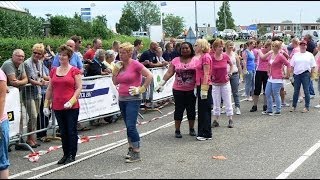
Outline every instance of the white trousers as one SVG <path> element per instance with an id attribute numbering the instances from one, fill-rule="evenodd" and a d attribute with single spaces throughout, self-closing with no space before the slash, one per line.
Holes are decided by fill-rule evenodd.
<path id="1" fill-rule="evenodd" d="M 212 90 L 213 108 L 213 115 L 216 116 L 220 116 L 220 111 L 221 97 L 223 100 L 223 104 L 225 105 L 226 115 L 229 116 L 233 116 L 233 110 L 231 98 L 231 87 L 230 82 L 226 83 L 226 84 L 219 86 L 212 85 Z"/>

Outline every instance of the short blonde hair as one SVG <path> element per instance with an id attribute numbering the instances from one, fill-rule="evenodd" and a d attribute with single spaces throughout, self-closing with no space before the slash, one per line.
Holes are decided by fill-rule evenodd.
<path id="1" fill-rule="evenodd" d="M 233 46 L 234 44 L 234 42 L 230 40 L 227 40 L 225 44 L 225 46 L 226 48 L 231 45 Z"/>
<path id="2" fill-rule="evenodd" d="M 215 49 L 220 45 L 224 46 L 222 45 L 224 45 L 224 41 L 222 39 L 218 38 L 213 42 L 212 46 L 214 50 Z"/>
<path id="3" fill-rule="evenodd" d="M 43 56 L 45 53 L 45 48 L 43 44 L 41 43 L 36 43 L 38 44 L 34 44 L 32 50 L 33 51 L 35 51 L 41 53 Z"/>
<path id="4" fill-rule="evenodd" d="M 272 42 L 272 47 L 276 47 L 276 48 L 280 49 L 282 45 L 282 42 L 281 42 L 277 40 Z"/>
<path id="5" fill-rule="evenodd" d="M 120 49 L 123 49 L 129 53 L 132 53 L 134 49 L 134 44 L 133 46 L 130 42 L 127 42 L 120 44 Z"/>
<path id="6" fill-rule="evenodd" d="M 206 39 L 197 39 L 196 41 L 196 45 L 200 48 L 203 53 L 206 53 L 210 51 L 210 45 Z"/>

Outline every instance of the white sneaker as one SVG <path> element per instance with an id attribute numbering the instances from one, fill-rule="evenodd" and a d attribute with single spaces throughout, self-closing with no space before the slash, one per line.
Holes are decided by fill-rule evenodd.
<path id="1" fill-rule="evenodd" d="M 207 138 L 198 136 L 198 137 L 195 138 L 200 141 L 204 141 L 208 139 Z"/>
<path id="2" fill-rule="evenodd" d="M 310 95 L 310 99 L 314 99 L 315 97 L 315 95 Z"/>
<path id="3" fill-rule="evenodd" d="M 242 97 L 246 97 L 246 94 L 244 93 L 240 96 Z"/>
<path id="4" fill-rule="evenodd" d="M 320 104 L 319 104 L 314 107 L 316 108 L 320 108 Z"/>
<path id="5" fill-rule="evenodd" d="M 220 114 L 221 113 L 222 114 L 226 114 L 226 112 L 224 108 L 221 108 Z"/>
<path id="6" fill-rule="evenodd" d="M 241 115 L 241 112 L 239 107 L 236 107 L 236 115 Z"/>
<path id="7" fill-rule="evenodd" d="M 253 101 L 253 99 L 251 95 L 248 99 L 248 101 Z"/>

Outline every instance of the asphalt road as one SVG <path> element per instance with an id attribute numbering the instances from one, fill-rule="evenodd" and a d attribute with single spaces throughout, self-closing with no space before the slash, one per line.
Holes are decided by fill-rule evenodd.
<path id="1" fill-rule="evenodd" d="M 227 128 L 227 117 L 223 114 L 220 120 L 220 127 L 213 129 L 213 140 L 199 141 L 188 135 L 188 122 L 184 121 L 181 127 L 183 138 L 179 139 L 174 137 L 174 130 L 173 115 L 174 105 L 169 105 L 161 109 L 162 115 L 157 111 L 142 112 L 144 119 L 139 119 L 143 124 L 138 126 L 142 142 L 141 153 L 142 161 L 135 163 L 125 163 L 124 156 L 127 152 L 126 132 L 124 130 L 124 124 L 122 120 L 112 124 L 105 124 L 88 131 L 80 132 L 80 135 L 106 135 L 88 142 L 79 144 L 78 154 L 75 162 L 67 165 L 57 165 L 56 162 L 62 157 L 62 148 L 41 156 L 38 162 L 30 162 L 23 157 L 29 153 L 28 151 L 17 151 L 13 149 L 10 153 L 10 178 L 26 179 L 31 178 L 60 179 L 64 178 L 71 179 L 141 179 L 166 179 L 170 178 L 191 179 L 220 179 L 233 178 L 242 179 L 246 178 L 261 179 L 287 178 L 294 179 L 313 179 L 320 178 L 319 163 L 320 153 L 319 149 L 320 145 L 319 131 L 320 127 L 319 118 L 319 109 L 312 108 L 317 104 L 319 97 L 317 93 L 316 99 L 311 100 L 311 109 L 310 113 L 289 112 L 289 107 L 283 108 L 281 116 L 272 116 L 262 115 L 262 104 L 260 99 L 257 112 L 249 112 L 253 102 L 244 101 L 242 96 L 241 108 L 242 114 L 233 116 L 235 127 L 231 129 Z M 43 144 L 35 150 L 46 150 L 51 146 L 60 145 L 60 141 L 53 141 Z M 287 103 L 292 96 L 293 87 L 289 83 L 287 86 Z M 225 156 L 225 160 L 213 159 L 212 156 Z M 304 103 L 298 103 L 298 110 L 302 110 Z M 243 84 L 241 84 L 241 95 L 243 92 Z"/>

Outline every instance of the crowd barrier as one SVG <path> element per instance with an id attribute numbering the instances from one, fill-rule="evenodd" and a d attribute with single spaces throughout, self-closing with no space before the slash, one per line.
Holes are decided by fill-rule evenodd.
<path id="1" fill-rule="evenodd" d="M 56 136 L 56 131 L 58 125 L 53 113 L 52 112 L 49 118 L 43 115 L 43 103 L 45 94 L 41 94 L 41 90 L 30 84 L 28 84 L 22 87 L 16 88 L 9 85 L 9 92 L 6 97 L 5 111 L 8 114 L 10 130 L 10 139 L 9 152 L 12 145 L 18 146 L 26 148 L 32 152 L 34 151 L 26 142 L 22 141 L 22 137 L 30 135 L 36 136 L 34 135 L 47 132 L 47 138 L 58 140 L 61 139 Z M 118 103 L 118 94 L 117 87 L 113 84 L 111 75 L 104 76 L 100 76 L 82 77 L 82 90 L 79 99 L 80 106 L 78 122 L 80 123 L 120 114 L 120 111 Z M 154 89 L 159 83 L 167 70 L 164 66 L 163 68 L 151 68 L 150 70 L 153 75 L 153 80 L 143 97 L 143 102 L 148 101 L 152 103 L 172 98 L 172 88 L 174 77 L 173 77 L 165 84 L 163 92 L 155 92 Z M 31 121 L 33 129 L 32 132 L 26 128 Z M 49 130 L 51 130 L 52 136 L 49 136 Z M 140 114 L 139 114 L 142 119 L 144 117 Z"/>

